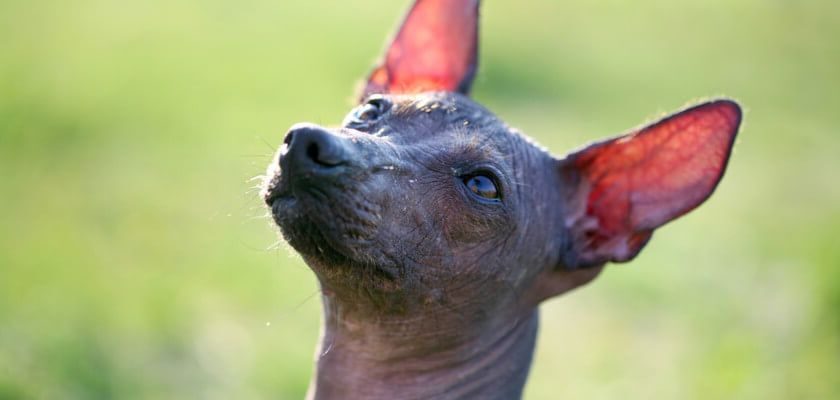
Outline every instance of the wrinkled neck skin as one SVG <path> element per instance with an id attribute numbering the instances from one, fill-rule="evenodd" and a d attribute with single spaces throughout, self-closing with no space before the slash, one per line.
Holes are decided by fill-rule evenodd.
<path id="1" fill-rule="evenodd" d="M 535 306 L 503 315 L 492 315 L 465 308 L 460 310 L 449 307 L 401 316 L 377 316 L 373 319 L 354 316 L 352 312 L 344 313 L 342 305 L 327 291 L 323 297 L 324 313 L 321 344 L 316 353 L 316 372 L 309 389 L 307 399 L 457 399 L 470 398 L 493 399 L 519 399 L 528 374 L 534 348 L 538 323 L 538 313 Z"/>

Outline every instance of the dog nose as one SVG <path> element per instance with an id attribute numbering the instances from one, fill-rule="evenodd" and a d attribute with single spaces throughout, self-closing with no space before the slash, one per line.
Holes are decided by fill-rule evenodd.
<path id="1" fill-rule="evenodd" d="M 313 169 L 333 168 L 345 162 L 347 153 L 343 143 L 343 139 L 319 126 L 311 124 L 296 124 L 289 130 L 284 139 L 284 146 L 281 150 L 279 159 L 281 168 L 294 168 L 307 167 Z"/>

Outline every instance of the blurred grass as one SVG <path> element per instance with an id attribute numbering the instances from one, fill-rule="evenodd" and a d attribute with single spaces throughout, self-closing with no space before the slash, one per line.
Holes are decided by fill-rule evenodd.
<path id="1" fill-rule="evenodd" d="M 405 6 L 404 2 L 152 1 L 140 3 L 87 0 L 73 2 L 0 0 L 0 341 L 0 398 L 302 398 L 307 386 L 318 328 L 319 307 L 314 279 L 299 259 L 280 244 L 252 188 L 288 125 L 303 120 L 335 125 L 348 109 L 354 82 L 366 72 Z M 614 266 L 592 286 L 544 306 L 540 343 L 526 398 L 643 399 L 828 399 L 840 396 L 840 139 L 837 135 L 840 99 L 840 3 L 828 1 L 715 0 L 684 5 L 660 0 L 570 2 L 493 0 L 483 4 L 482 63 L 474 97 L 559 154 L 585 142 L 616 133 L 703 96 L 726 95 L 739 99 L 747 108 L 746 120 L 728 173 L 715 196 L 698 211 L 661 230 L 643 254 L 630 265 Z"/>

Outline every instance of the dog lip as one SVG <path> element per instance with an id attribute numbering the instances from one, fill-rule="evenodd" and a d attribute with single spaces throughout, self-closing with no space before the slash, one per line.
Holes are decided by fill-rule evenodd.
<path id="1" fill-rule="evenodd" d="M 273 190 L 269 190 L 264 198 L 264 201 L 267 206 L 272 207 L 273 207 L 275 201 L 284 195 L 284 194 L 279 191 Z"/>
<path id="2" fill-rule="evenodd" d="M 264 202 L 267 206 L 272 207 L 275 200 L 284 195 L 289 191 L 284 189 L 280 185 L 284 186 L 276 177 L 269 182 L 266 183 L 261 192 L 261 197 Z"/>
<path id="3" fill-rule="evenodd" d="M 317 187 L 335 185 L 335 182 L 341 179 L 346 175 L 346 171 L 349 166 L 346 162 L 335 166 L 328 169 L 324 169 L 319 167 L 309 168 L 302 167 L 281 169 L 283 172 L 276 175 L 264 190 L 262 197 L 266 205 L 271 206 L 277 198 L 292 196 L 294 192 L 309 186 Z"/>
<path id="4" fill-rule="evenodd" d="M 280 227 L 287 240 L 303 247 L 295 247 L 300 253 L 326 263 L 325 266 L 349 268 L 363 274 L 367 271 L 376 275 L 387 281 L 397 281 L 400 277 L 399 269 L 390 262 L 378 263 L 367 262 L 354 253 L 353 249 L 356 244 L 342 242 L 331 231 L 333 227 L 325 226 L 313 220 L 313 211 L 304 204 L 312 199 L 305 189 L 301 191 L 286 185 L 278 185 L 269 188 L 266 192 L 265 200 L 269 207 L 270 213 L 276 225 Z M 301 232 L 300 227 L 308 226 L 309 232 Z"/>

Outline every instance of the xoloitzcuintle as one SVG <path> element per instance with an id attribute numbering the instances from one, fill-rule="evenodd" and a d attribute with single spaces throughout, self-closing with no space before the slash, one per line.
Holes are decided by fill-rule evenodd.
<path id="1" fill-rule="evenodd" d="M 520 398 L 534 350 L 540 302 L 591 282 L 608 262 L 629 262 L 645 246 L 655 229 L 697 207 L 711 195 L 724 172 L 741 118 L 740 106 L 729 100 L 709 101 L 678 112 L 652 124 L 556 158 L 466 96 L 476 69 L 478 0 L 417 0 L 364 88 L 361 102 L 338 128 L 330 129 L 312 124 L 297 124 L 289 130 L 277 155 L 268 168 L 262 195 L 283 235 L 316 274 L 321 286 L 324 315 L 321 343 L 308 397 L 318 399 L 510 399 Z"/>

